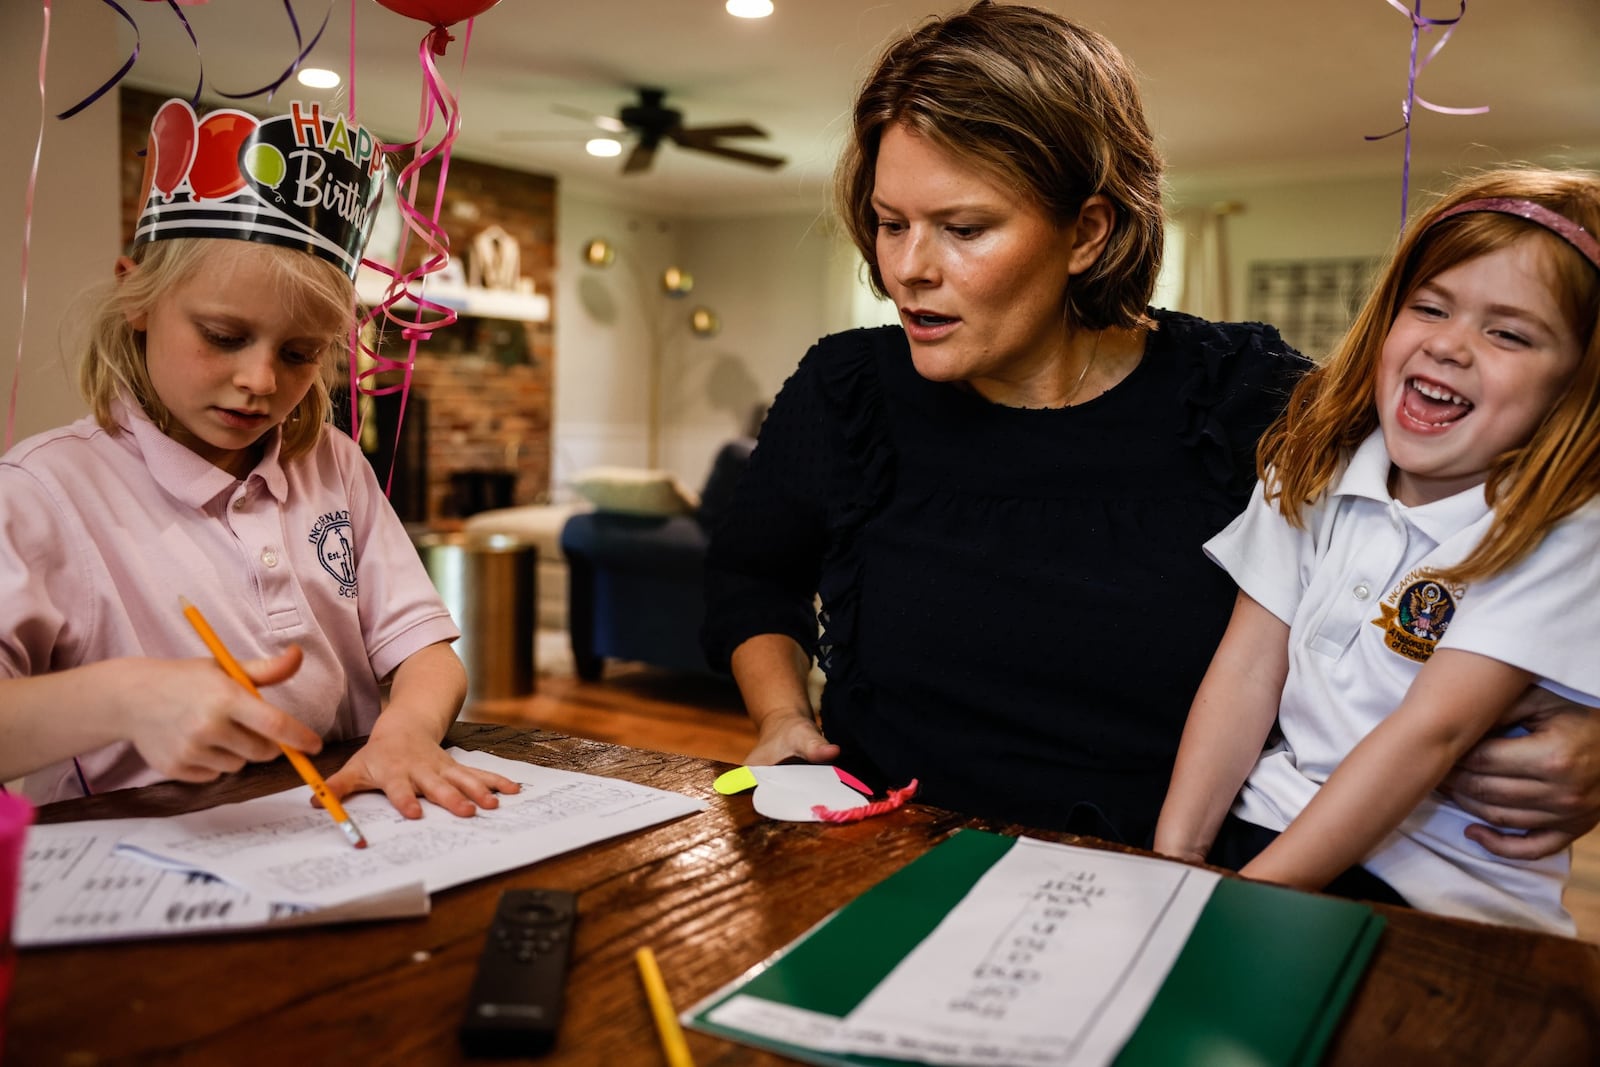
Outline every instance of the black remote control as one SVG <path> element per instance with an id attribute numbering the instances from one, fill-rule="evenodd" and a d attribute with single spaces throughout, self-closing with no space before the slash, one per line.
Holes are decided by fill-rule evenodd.
<path id="1" fill-rule="evenodd" d="M 485 942 L 459 1034 L 464 1051 L 474 1055 L 523 1056 L 546 1052 L 555 1042 L 562 1011 L 564 984 L 576 915 L 576 896 L 568 891 L 542 889 L 510 889 L 503 892 Z"/>

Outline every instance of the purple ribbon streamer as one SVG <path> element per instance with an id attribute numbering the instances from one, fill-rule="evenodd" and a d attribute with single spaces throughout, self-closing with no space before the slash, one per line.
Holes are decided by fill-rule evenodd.
<path id="1" fill-rule="evenodd" d="M 1385 0 L 1389 5 L 1408 17 L 1412 25 L 1407 95 L 1401 106 L 1403 122 L 1401 126 L 1382 135 L 1368 135 L 1363 138 L 1368 141 L 1385 139 L 1403 131 L 1405 135 L 1400 212 L 1400 233 L 1404 232 L 1408 211 L 1412 144 L 1411 121 L 1415 104 L 1437 113 L 1461 115 L 1486 113 L 1489 107 L 1453 108 L 1433 104 L 1417 96 L 1416 85 L 1419 74 L 1442 50 L 1466 12 L 1467 0 L 1460 0 L 1457 17 L 1445 19 L 1427 18 L 1421 14 L 1422 0 L 1413 0 L 1413 7 L 1410 11 L 1397 0 Z M 1421 31 L 1435 27 L 1445 27 L 1445 31 L 1431 50 L 1418 62 L 1418 48 Z"/>
<path id="2" fill-rule="evenodd" d="M 123 79 L 132 68 L 140 52 L 140 35 L 137 23 L 129 13 L 113 0 L 101 0 L 127 22 L 133 29 L 135 40 L 133 51 L 117 72 L 102 85 L 77 104 L 55 117 L 62 120 L 70 118 L 94 103 Z M 192 27 L 175 0 L 166 0 L 167 4 L 181 23 L 193 45 L 200 70 L 196 87 L 189 102 L 197 110 L 204 83 L 203 62 L 200 55 L 198 42 Z"/>
<path id="3" fill-rule="evenodd" d="M 138 25 L 130 14 L 113 0 L 102 0 L 105 4 L 111 8 L 133 28 L 135 40 L 132 52 L 116 73 L 102 85 L 77 104 L 56 116 L 59 120 L 70 118 L 92 104 L 113 87 L 125 76 L 135 63 L 140 51 L 140 41 Z"/>
<path id="4" fill-rule="evenodd" d="M 309 43 L 304 45 L 300 27 L 290 0 L 283 1 L 295 39 L 297 54 L 289 66 L 275 79 L 264 86 L 252 91 L 240 93 L 230 93 L 217 90 L 217 95 L 230 99 L 244 99 L 264 94 L 270 98 L 299 68 L 311 51 L 315 48 L 326 29 L 333 9 L 333 0 L 330 0 L 329 7 L 318 30 Z"/>

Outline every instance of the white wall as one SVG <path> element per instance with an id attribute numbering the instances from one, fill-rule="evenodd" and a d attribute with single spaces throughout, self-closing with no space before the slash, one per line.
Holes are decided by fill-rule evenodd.
<path id="1" fill-rule="evenodd" d="M 1248 267 L 1252 261 L 1383 256 L 1390 252 L 1400 229 L 1400 178 L 1398 166 L 1392 175 L 1332 180 L 1189 182 L 1175 176 L 1168 209 L 1175 217 L 1183 208 L 1231 200 L 1243 206 L 1226 220 L 1230 266 L 1228 319 L 1240 319 L 1246 312 Z M 1408 191 L 1412 214 L 1453 181 L 1453 175 L 1434 171 L 1413 171 Z M 1574 165 L 1571 159 L 1533 160 L 1551 166 Z M 1473 160 L 1474 167 L 1463 168 L 1462 173 L 1492 163 L 1486 160 Z M 1177 254 L 1177 248 L 1169 246 L 1169 255 Z"/>
<path id="2" fill-rule="evenodd" d="M 756 407 L 768 405 L 809 347 L 821 336 L 849 326 L 849 291 L 841 287 L 831 269 L 835 241 L 816 215 L 786 214 L 752 218 L 699 220 L 685 224 L 682 256 L 697 279 L 694 290 L 671 315 L 663 405 L 668 414 L 663 452 L 667 466 L 696 487 L 702 482 L 718 447 L 729 438 L 748 431 Z M 684 322 L 690 307 L 699 304 L 714 310 L 723 324 L 719 335 L 707 338 L 694 337 Z"/>
<path id="3" fill-rule="evenodd" d="M 837 242 L 814 215 L 784 214 L 749 218 L 669 219 L 586 199 L 562 186 L 557 199 L 556 373 L 553 486 L 561 487 L 587 465 L 646 466 L 649 358 L 659 353 L 661 380 L 661 423 L 657 464 L 694 489 L 702 484 L 718 446 L 746 429 L 756 405 L 769 402 L 807 349 L 820 336 L 852 325 L 849 274 L 841 271 Z M 603 272 L 585 266 L 580 252 L 591 237 L 605 237 L 619 248 L 616 262 Z M 666 266 L 677 266 L 693 275 L 693 290 L 679 299 L 663 296 L 657 279 Z M 696 305 L 711 308 L 723 324 L 718 335 L 701 339 L 688 329 L 688 315 Z"/>
<path id="4" fill-rule="evenodd" d="M 109 276 L 118 251 L 119 179 L 117 101 L 114 91 L 68 121 L 53 118 L 110 76 L 125 58 L 119 51 L 114 19 L 98 0 L 55 0 L 48 60 L 46 116 L 32 223 L 26 316 L 13 438 L 17 439 L 71 421 L 87 411 L 74 384 L 78 352 L 63 352 L 62 327 L 78 294 L 89 284 Z M 0 435 L 4 427 L 17 360 L 18 326 L 22 318 L 21 259 L 26 191 L 39 125 L 38 65 L 43 23 L 41 4 L 8 0 L 0 5 L 0 96 L 7 104 L 7 150 L 0 158 L 0 345 Z"/>
<path id="5" fill-rule="evenodd" d="M 558 500 L 569 499 L 565 488 L 577 472 L 594 465 L 646 466 L 647 371 L 661 301 L 654 280 L 660 270 L 677 262 L 678 224 L 665 218 L 582 198 L 560 184 L 556 196 L 555 353 L 551 495 Z M 605 238 L 618 248 L 617 261 L 603 271 L 584 264 L 582 250 L 590 238 Z"/>

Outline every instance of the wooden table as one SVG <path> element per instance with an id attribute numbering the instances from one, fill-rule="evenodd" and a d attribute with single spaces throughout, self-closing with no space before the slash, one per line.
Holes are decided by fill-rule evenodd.
<path id="1" fill-rule="evenodd" d="M 456 744 L 549 766 L 616 777 L 705 798 L 709 811 L 435 895 L 429 917 L 345 926 L 22 951 L 4 1051 L 8 1065 L 107 1063 L 421 1065 L 461 1063 L 455 1032 L 481 943 L 501 889 L 513 886 L 557 887 L 579 892 L 580 913 L 561 1039 L 545 1063 L 651 1067 L 663 1061 L 633 962 L 635 947 L 652 946 L 680 1009 L 710 993 L 963 825 L 1017 834 L 1025 829 L 915 806 L 847 827 L 777 823 L 754 815 L 748 796 L 719 797 L 711 784 L 724 765 L 535 731 L 461 723 L 450 734 Z M 1550 936 L 1385 909 L 1389 926 L 1327 1058 L 1329 1064 L 1579 1065 L 1600 1063 L 1600 947 Z M 172 814 L 298 785 L 284 760 L 208 786 L 163 785 L 48 806 L 39 821 Z M 687 1037 L 699 1066 L 784 1063 L 779 1057 L 692 1032 Z M 333 771 L 349 746 L 317 757 L 324 773 Z"/>

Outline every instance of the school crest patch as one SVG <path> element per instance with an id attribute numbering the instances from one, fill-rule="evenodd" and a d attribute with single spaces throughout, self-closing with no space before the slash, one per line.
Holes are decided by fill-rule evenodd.
<path id="1" fill-rule="evenodd" d="M 353 598 L 357 595 L 356 558 L 348 510 L 326 512 L 314 523 L 308 539 L 315 547 L 321 567 L 339 583 L 339 596 Z"/>
<path id="2" fill-rule="evenodd" d="M 1384 643 L 1391 651 L 1414 661 L 1423 662 L 1430 658 L 1439 640 L 1443 637 L 1456 610 L 1457 602 L 1464 592 L 1464 588 L 1447 586 L 1432 570 L 1418 569 L 1405 576 L 1380 605 L 1380 616 L 1370 621 L 1384 629 Z"/>

